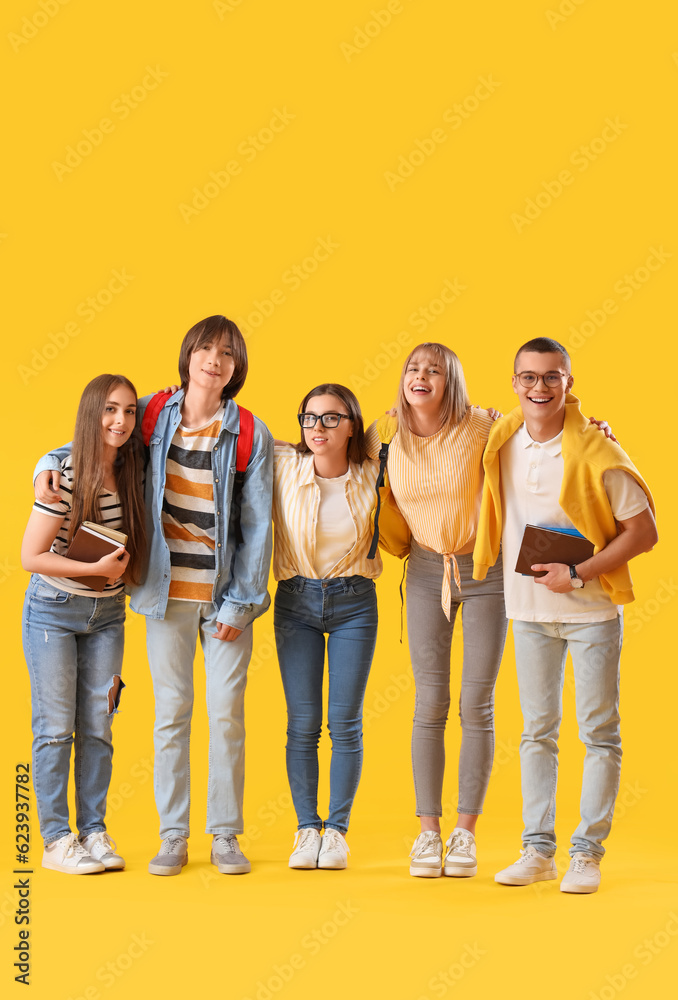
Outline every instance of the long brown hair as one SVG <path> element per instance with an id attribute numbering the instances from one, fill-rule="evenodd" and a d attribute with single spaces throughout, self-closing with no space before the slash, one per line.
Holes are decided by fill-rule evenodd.
<path id="1" fill-rule="evenodd" d="M 68 543 L 83 520 L 99 521 L 99 499 L 104 484 L 104 448 L 102 420 L 106 403 L 112 389 L 122 385 L 131 390 L 137 400 L 136 388 L 128 379 L 120 375 L 103 374 L 90 381 L 83 391 L 78 409 L 73 440 L 72 455 L 75 488 L 72 498 Z M 129 536 L 125 548 L 131 555 L 124 577 L 125 581 L 134 584 L 139 582 L 146 555 L 146 538 L 142 483 L 144 463 L 144 447 L 137 424 L 130 437 L 119 449 L 114 467 L 118 494 L 122 509 L 121 530 Z"/>
<path id="2" fill-rule="evenodd" d="M 464 417 L 470 405 L 463 369 L 458 356 L 445 345 L 433 342 L 425 342 L 417 346 L 412 350 L 404 363 L 399 384 L 397 405 L 399 425 L 399 439 L 405 455 L 410 458 L 410 445 L 412 430 L 410 403 L 405 399 L 404 386 L 405 377 L 411 361 L 419 353 L 428 353 L 440 367 L 445 375 L 445 387 L 440 409 L 440 429 L 458 424 Z"/>
<path id="3" fill-rule="evenodd" d="M 347 456 L 350 461 L 361 465 L 369 457 L 367 451 L 362 413 L 357 398 L 351 390 L 340 384 L 332 383 L 324 383 L 309 391 L 300 404 L 298 414 L 304 413 L 309 402 L 314 397 L 324 395 L 331 395 L 337 398 L 346 408 L 353 424 L 353 435 L 348 439 Z M 301 453 L 310 452 L 302 429 L 301 436 L 301 441 L 297 448 Z"/>

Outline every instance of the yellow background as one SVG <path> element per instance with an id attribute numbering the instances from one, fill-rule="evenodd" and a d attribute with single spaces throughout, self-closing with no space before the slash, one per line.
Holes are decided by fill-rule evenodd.
<path id="1" fill-rule="evenodd" d="M 628 610 L 623 669 L 624 760 L 621 793 L 598 895 L 562 895 L 555 882 L 512 890 L 494 884 L 493 873 L 517 857 L 521 826 L 518 749 L 521 725 L 509 640 L 497 688 L 497 760 L 478 837 L 479 875 L 469 880 L 408 878 L 406 856 L 416 831 L 409 754 L 413 691 L 406 647 L 399 644 L 399 565 L 390 561 L 379 585 L 382 628 L 366 700 L 365 765 L 350 832 L 351 866 L 346 872 L 295 872 L 285 867 L 295 825 L 284 770 L 285 713 L 269 614 L 258 622 L 247 702 L 246 848 L 254 871 L 243 879 L 216 875 L 203 832 L 207 753 L 203 664 L 197 659 L 191 862 L 179 879 L 151 878 L 145 868 L 158 843 L 150 773 L 153 707 L 141 619 L 128 620 L 123 710 L 117 718 L 108 823 L 128 862 L 127 872 L 80 880 L 41 870 L 39 830 L 33 825 L 32 996 L 37 998 L 220 995 L 232 998 L 386 996 L 399 1000 L 446 996 L 661 997 L 668 995 L 678 927 L 670 877 L 675 830 L 675 448 L 675 376 L 671 300 L 676 265 L 675 104 L 678 87 L 678 25 L 668 3 L 567 0 L 447 4 L 425 0 L 327 5 L 256 0 L 159 4 L 9 0 L 2 12 L 5 197 L 0 244 L 5 281 L 4 528 L 0 548 L 5 677 L 2 705 L 2 861 L 0 979 L 15 993 L 13 962 L 14 766 L 30 757 L 29 688 L 20 645 L 20 609 L 27 578 L 19 566 L 18 545 L 31 502 L 30 471 L 43 450 L 70 438 L 81 387 L 97 373 L 120 370 L 145 393 L 174 380 L 181 336 L 200 318 L 220 311 L 241 321 L 247 334 L 251 373 L 240 399 L 282 437 L 294 436 L 297 402 L 311 386 L 330 379 L 355 387 L 368 420 L 392 403 L 406 347 L 425 339 L 442 340 L 459 352 L 474 403 L 510 409 L 512 353 L 527 338 L 549 334 L 572 348 L 574 383 L 588 413 L 606 417 L 656 493 L 661 543 L 633 567 L 638 601 Z M 559 868 L 576 821 L 582 755 L 567 681 L 558 804 Z M 445 836 L 453 818 L 459 735 L 455 717 L 449 726 Z M 443 310 L 439 296 L 447 280 L 460 291 Z M 458 636 L 452 669 L 455 699 L 460 667 Z"/>

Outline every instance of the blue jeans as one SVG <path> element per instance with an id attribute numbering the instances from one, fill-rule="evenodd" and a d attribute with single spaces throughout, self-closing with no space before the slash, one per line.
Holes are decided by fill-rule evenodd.
<path id="1" fill-rule="evenodd" d="M 377 627 L 377 603 L 374 581 L 358 576 L 319 580 L 298 577 L 279 582 L 275 600 L 274 625 L 278 655 L 288 712 L 286 758 L 288 778 L 300 828 L 324 826 L 317 807 L 318 773 L 318 748 L 323 716 L 322 694 L 325 651 L 325 632 L 329 636 L 327 642 L 329 684 L 328 724 L 332 743 L 329 814 L 325 826 L 346 833 L 361 773 L 363 756 L 362 717 L 364 694 L 375 648 Z"/>
<path id="2" fill-rule="evenodd" d="M 212 638 L 217 629 L 217 611 L 212 603 L 168 599 L 164 619 L 146 618 L 147 650 L 155 697 L 154 744 L 155 748 L 154 779 L 155 798 L 160 820 L 160 838 L 174 835 L 189 836 L 190 792 L 190 737 L 193 706 L 193 666 L 198 635 L 202 645 L 206 675 L 206 695 L 209 724 L 209 762 L 206 833 L 215 834 L 243 833 L 244 757 L 244 699 L 248 667 L 252 649 L 252 626 L 248 625 L 234 642 Z"/>
<path id="3" fill-rule="evenodd" d="M 67 793 L 71 748 L 75 743 L 74 768 L 77 827 L 81 836 L 105 830 L 106 799 L 112 771 L 112 747 L 111 724 L 123 685 L 120 681 L 124 642 L 125 594 L 92 598 L 60 591 L 33 575 L 27 590 L 23 610 L 23 646 L 31 681 L 33 745 L 33 777 L 41 832 L 46 845 L 70 833 Z"/>
<path id="4" fill-rule="evenodd" d="M 520 698 L 524 727 L 520 748 L 524 830 L 523 841 L 547 857 L 553 856 L 556 848 L 555 818 L 559 731 L 562 714 L 562 695 L 566 657 L 569 648 L 574 670 L 576 711 L 580 739 L 586 745 L 581 792 L 581 820 L 572 837 L 570 855 L 580 851 L 601 859 L 604 853 L 602 842 L 609 834 L 619 782 L 621 759 L 619 704 L 619 666 L 624 620 L 619 617 L 605 622 L 567 624 L 513 621 L 513 629 Z"/>

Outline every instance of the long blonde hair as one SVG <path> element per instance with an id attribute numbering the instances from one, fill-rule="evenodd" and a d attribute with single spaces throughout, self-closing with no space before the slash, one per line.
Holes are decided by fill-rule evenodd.
<path id="1" fill-rule="evenodd" d="M 124 385 L 133 392 L 136 400 L 137 394 L 134 386 L 125 376 L 105 374 L 94 378 L 84 389 L 78 409 L 73 440 L 72 457 L 75 490 L 72 497 L 68 543 L 83 520 L 99 521 L 99 498 L 104 482 L 104 446 L 102 424 L 104 409 L 111 390 L 120 385 Z M 135 584 L 140 580 L 146 552 L 145 516 L 142 488 L 145 449 L 137 426 L 129 439 L 119 448 L 115 464 L 116 486 L 122 508 L 121 529 L 128 537 L 126 548 L 131 555 L 124 578 L 127 582 Z"/>
<path id="2" fill-rule="evenodd" d="M 402 370 L 397 398 L 399 440 L 405 455 L 411 458 L 412 422 L 412 407 L 405 397 L 404 388 L 405 377 L 409 366 L 416 354 L 426 352 L 441 368 L 445 376 L 445 386 L 440 408 L 440 429 L 457 424 L 463 419 L 470 405 L 463 369 L 458 357 L 448 346 L 434 342 L 426 342 L 416 346 L 407 357 Z"/>

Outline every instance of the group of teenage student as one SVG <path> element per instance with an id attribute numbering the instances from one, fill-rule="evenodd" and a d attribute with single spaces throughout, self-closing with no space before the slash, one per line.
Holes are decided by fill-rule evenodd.
<path id="1" fill-rule="evenodd" d="M 148 867 L 153 875 L 178 875 L 188 859 L 193 662 L 198 635 L 204 653 L 209 731 L 207 831 L 213 835 L 211 862 L 227 875 L 251 871 L 236 836 L 243 831 L 244 699 L 254 620 L 267 610 L 273 519 L 274 627 L 288 715 L 286 765 L 298 824 L 289 867 L 345 869 L 349 820 L 362 768 L 362 707 L 377 636 L 376 579 L 383 568 L 379 552 L 371 553 L 381 425 L 364 430 L 359 404 L 351 390 L 331 382 L 311 389 L 299 405 L 300 444 L 273 441 L 266 427 L 233 402 L 247 376 L 244 338 L 233 321 L 215 315 L 195 325 L 182 341 L 179 363 L 181 386 L 160 408 L 122 376 L 101 375 L 88 384 L 80 401 L 73 442 L 42 459 L 36 470 L 36 500 L 22 544 L 22 565 L 33 573 L 24 604 L 23 635 L 32 693 L 33 771 L 46 868 L 77 875 L 125 867 L 106 829 L 105 815 L 112 760 L 111 724 L 121 694 L 125 589 L 133 610 L 146 616 L 148 655 L 155 697 L 154 784 L 162 844 Z M 618 699 L 621 605 L 633 599 L 627 560 L 654 545 L 656 535 L 650 491 L 620 447 L 581 415 L 565 348 L 541 337 L 520 348 L 512 381 L 521 405 L 506 417 L 471 406 L 458 356 L 442 344 L 419 344 L 404 362 L 387 460 L 388 482 L 411 536 L 406 585 L 407 630 L 416 691 L 412 746 L 416 809 L 422 827 L 409 856 L 411 876 L 473 876 L 477 870 L 475 831 L 492 769 L 494 689 L 509 617 L 514 619 L 523 724 L 521 758 L 525 828 L 520 859 L 495 877 L 514 886 L 554 877 L 557 747 L 564 663 L 569 647 L 575 670 L 579 732 L 586 745 L 581 822 L 572 840 L 572 862 L 560 888 L 573 892 L 595 892 L 619 780 L 620 755 Z M 444 847 L 441 836 L 445 728 L 450 704 L 450 646 L 458 609 L 464 618 L 458 818 Z M 513 573 L 522 527 L 528 522 L 579 530 L 595 544 L 596 555 L 576 566 L 545 564 L 540 578 Z M 76 563 L 64 554 L 83 519 L 118 528 L 127 535 L 126 546 L 96 563 Z M 332 742 L 329 810 L 324 821 L 318 811 L 318 745 L 322 727 L 326 635 L 329 687 L 327 720 Z M 67 791 L 73 742 L 77 836 L 70 830 Z M 86 587 L 78 574 L 106 578 L 103 594 Z M 146 430 L 147 445 L 139 432 L 148 403 L 157 410 Z M 238 444 L 246 451 L 244 475 L 236 476 Z"/>

